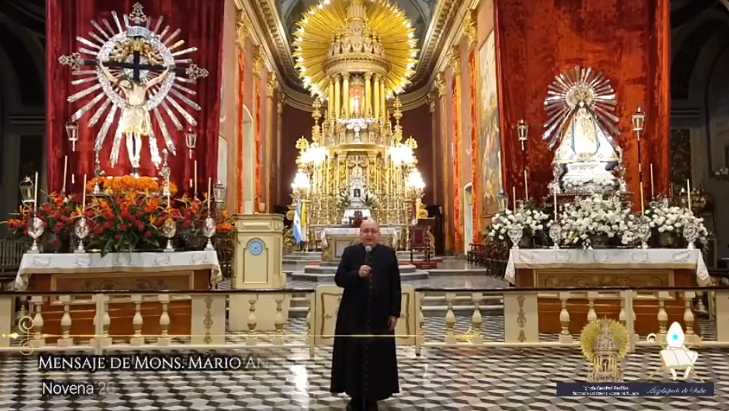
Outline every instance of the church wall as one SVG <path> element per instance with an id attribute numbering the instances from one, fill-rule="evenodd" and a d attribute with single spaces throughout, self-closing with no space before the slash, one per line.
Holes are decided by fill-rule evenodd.
<path id="1" fill-rule="evenodd" d="M 424 191 L 423 202 L 427 205 L 434 204 L 433 188 L 436 183 L 434 180 L 434 165 L 432 159 L 433 144 L 432 143 L 432 117 L 427 104 L 408 111 L 404 112 L 401 121 L 404 138 L 412 136 L 417 140 L 418 146 L 415 152 L 418 160 L 418 167 L 426 184 Z"/>
<path id="2" fill-rule="evenodd" d="M 492 0 L 480 1 L 478 8 L 470 14 L 475 30 L 464 29 L 463 33 L 454 45 L 444 52 L 450 53 L 448 63 L 436 81 L 431 97 L 435 100 L 434 116 L 436 163 L 433 170 L 438 180 L 437 184 L 443 190 L 436 190 L 435 201 L 444 206 L 444 224 L 446 249 L 451 253 L 459 254 L 463 252 L 467 244 L 481 239 L 487 222 L 481 199 L 483 195 L 482 170 L 483 164 L 480 157 L 479 101 L 478 58 L 479 46 L 493 29 L 494 24 Z M 465 238 L 464 223 L 466 219 L 465 210 L 465 187 L 471 183 L 472 201 L 473 238 Z"/>
<path id="3" fill-rule="evenodd" d="M 303 136 L 310 137 L 313 124 L 313 120 L 310 112 L 299 110 L 285 104 L 284 103 L 282 117 L 283 121 L 281 143 L 281 164 L 279 168 L 281 175 L 280 180 L 281 184 L 277 190 L 277 195 L 275 201 L 275 206 L 287 206 L 291 201 L 290 195 L 291 191 L 290 185 L 293 180 L 297 170 L 296 159 L 298 152 L 295 146 L 296 140 Z"/>

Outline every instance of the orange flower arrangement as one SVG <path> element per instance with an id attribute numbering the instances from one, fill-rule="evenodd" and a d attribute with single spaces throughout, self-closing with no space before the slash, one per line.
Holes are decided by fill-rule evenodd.
<path id="1" fill-rule="evenodd" d="M 177 240 L 180 244 L 175 248 L 182 250 L 201 250 L 207 240 L 202 233 L 203 221 L 214 212 L 206 207 L 209 202 L 184 195 L 168 204 L 166 199 L 160 195 L 161 185 L 154 177 L 120 177 L 93 179 L 87 182 L 86 210 L 83 214 L 87 219 L 90 232 L 86 239 L 87 249 L 99 249 L 101 253 L 152 250 L 159 250 L 166 240 L 161 231 L 161 225 L 171 216 L 177 225 Z M 49 243 L 44 246 L 45 251 L 62 252 L 69 249 L 76 220 L 82 216 L 81 195 L 75 194 L 67 198 L 51 193 L 47 202 L 38 205 L 38 216 L 46 222 L 46 232 L 42 239 Z M 233 225 L 226 212 L 222 211 L 215 216 L 216 227 L 215 242 L 222 248 L 221 252 L 232 254 Z M 27 237 L 27 227 L 33 212 L 24 207 L 19 218 L 8 220 L 8 226 L 15 237 Z M 98 196 L 90 195 L 98 182 L 104 193 Z M 172 195 L 178 190 L 171 185 Z"/>
<path id="2" fill-rule="evenodd" d="M 104 192 L 111 195 L 129 193 L 151 193 L 161 191 L 161 183 L 154 177 L 144 177 L 123 176 L 119 177 L 96 177 L 87 182 L 87 192 L 92 192 L 98 183 Z M 170 183 L 170 191 L 173 197 L 177 192 L 177 188 L 174 183 Z"/>

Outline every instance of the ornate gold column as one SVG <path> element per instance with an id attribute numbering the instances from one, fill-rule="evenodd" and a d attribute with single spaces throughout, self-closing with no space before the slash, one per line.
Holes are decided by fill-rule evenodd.
<path id="1" fill-rule="evenodd" d="M 343 73 L 343 93 L 342 91 L 343 99 L 343 118 L 349 118 L 350 114 L 349 88 L 349 73 Z"/>
<path id="2" fill-rule="evenodd" d="M 328 91 L 327 112 L 327 119 L 334 119 L 334 97 L 335 99 L 334 92 L 334 77 L 330 77 L 329 85 L 327 91 Z"/>
<path id="3" fill-rule="evenodd" d="M 385 82 L 383 78 L 380 82 L 380 92 L 381 116 L 386 122 L 388 117 L 387 113 L 386 94 Z"/>
<path id="4" fill-rule="evenodd" d="M 272 163 L 273 152 L 272 148 L 275 147 L 275 136 L 273 131 L 274 109 L 274 96 L 275 92 L 278 87 L 278 82 L 274 72 L 267 72 L 266 95 L 265 120 L 265 137 L 263 137 L 264 143 L 267 147 L 264 153 L 265 160 L 264 169 L 265 183 L 263 196 L 265 200 L 265 212 L 270 212 L 272 209 L 272 193 L 271 186 L 273 161 Z"/>
<path id="5" fill-rule="evenodd" d="M 365 80 L 364 93 L 364 107 L 363 112 L 365 118 L 371 117 L 371 111 L 372 113 L 371 106 L 371 73 L 367 72 L 364 76 Z"/>
<path id="6" fill-rule="evenodd" d="M 341 114 L 341 101 L 340 97 L 341 95 L 341 91 L 340 76 L 336 73 L 333 78 L 334 78 L 335 91 L 334 92 L 335 96 L 334 99 L 334 118 L 340 118 Z"/>
<path id="7" fill-rule="evenodd" d="M 283 106 L 285 99 L 285 94 L 279 89 L 277 101 L 277 111 L 276 134 L 276 161 L 277 167 L 281 168 L 282 138 L 282 120 Z M 277 170 L 276 175 L 277 203 L 279 202 L 286 203 L 286 197 L 278 198 L 278 194 L 280 194 L 281 180 L 281 176 L 282 174 L 280 170 Z"/>
<path id="8" fill-rule="evenodd" d="M 379 119 L 380 117 L 380 75 L 375 73 L 374 78 L 374 99 L 373 103 L 374 107 L 373 114 L 374 114 L 374 118 Z"/>

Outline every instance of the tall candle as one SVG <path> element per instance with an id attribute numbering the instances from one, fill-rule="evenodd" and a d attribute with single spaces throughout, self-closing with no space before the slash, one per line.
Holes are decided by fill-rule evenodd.
<path id="1" fill-rule="evenodd" d="M 193 185 L 194 187 L 193 192 L 193 196 L 196 198 L 198 192 L 197 189 L 197 162 L 198 161 L 194 160 L 194 170 Z"/>
<path id="2" fill-rule="evenodd" d="M 71 178 L 71 184 L 74 185 L 75 183 L 75 175 L 76 174 L 72 173 Z"/>
<path id="3" fill-rule="evenodd" d="M 651 199 L 653 199 L 655 198 L 654 187 L 654 180 L 653 165 L 654 164 L 650 163 L 650 179 Z"/>
<path id="4" fill-rule="evenodd" d="M 34 192 L 34 212 L 35 214 L 37 209 L 38 189 L 38 172 L 35 172 Z"/>
<path id="5" fill-rule="evenodd" d="M 513 202 L 513 207 L 512 207 L 515 212 L 516 210 L 516 190 L 515 186 L 512 186 Z"/>
<path id="6" fill-rule="evenodd" d="M 210 212 L 210 208 L 211 192 L 211 177 L 209 177 L 208 180 L 208 186 L 207 197 L 207 201 L 208 213 Z"/>
<path id="7" fill-rule="evenodd" d="M 690 179 L 687 179 L 687 198 L 688 208 L 690 212 L 692 210 L 691 193 Z"/>
<path id="8" fill-rule="evenodd" d="M 64 162 L 63 177 L 62 190 L 62 194 L 65 194 L 66 190 L 67 169 L 67 163 L 68 159 L 67 155 L 64 155 Z"/>
<path id="9" fill-rule="evenodd" d="M 87 176 L 88 175 L 84 174 L 83 180 L 82 193 L 83 191 L 82 198 L 82 212 L 85 212 L 85 206 L 86 192 L 86 188 Z"/>
<path id="10" fill-rule="evenodd" d="M 524 169 L 524 178 L 525 196 L 525 201 L 527 201 L 529 200 L 528 181 L 528 173 L 526 169 Z"/>
<path id="11" fill-rule="evenodd" d="M 554 222 L 556 223 L 558 220 L 558 213 L 557 194 L 556 189 L 554 189 L 553 192 L 553 196 L 554 216 Z"/>
<path id="12" fill-rule="evenodd" d="M 641 209 L 642 215 L 645 215 L 644 200 L 644 196 L 643 192 L 644 190 L 643 183 L 641 180 L 640 185 L 640 199 Z"/>

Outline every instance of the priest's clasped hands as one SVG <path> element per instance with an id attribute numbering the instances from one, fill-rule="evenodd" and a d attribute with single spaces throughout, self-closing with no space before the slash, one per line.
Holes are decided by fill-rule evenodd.
<path id="1" fill-rule="evenodd" d="M 372 267 L 368 265 L 361 265 L 358 271 L 359 278 L 371 280 L 372 276 Z M 388 327 L 390 331 L 394 331 L 397 323 L 398 318 L 394 316 L 389 316 L 388 321 Z"/>

